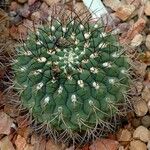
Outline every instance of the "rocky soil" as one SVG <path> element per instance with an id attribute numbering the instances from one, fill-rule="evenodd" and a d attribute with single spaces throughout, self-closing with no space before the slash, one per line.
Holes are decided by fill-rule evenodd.
<path id="1" fill-rule="evenodd" d="M 71 146 L 69 147 L 63 144 L 56 144 L 49 140 L 41 138 L 33 133 L 32 129 L 28 127 L 28 122 L 22 117 L 18 115 L 16 110 L 10 105 L 3 104 L 13 98 L 11 96 L 12 93 L 6 94 L 3 93 L 7 82 L 7 75 L 8 77 L 10 68 L 7 60 L 13 52 L 14 45 L 18 43 L 19 40 L 26 39 L 28 28 L 33 26 L 33 21 L 38 24 L 48 19 L 53 12 L 52 9 L 52 5 L 55 5 L 57 11 L 60 9 L 61 3 L 57 0 L 18 0 L 6 1 L 2 0 L 0 3 L 0 24 L 0 150 L 76 150 L 146 150 L 150 150 L 150 0 L 103 0 L 103 1 L 114 21 L 115 28 L 119 34 L 120 43 L 122 44 L 134 53 L 133 60 L 133 67 L 135 68 L 137 77 L 133 84 L 134 84 L 133 88 L 131 101 L 133 102 L 134 112 L 127 113 L 127 120 L 123 122 L 121 127 L 114 133 L 112 133 L 106 138 L 101 138 L 96 140 L 81 147 L 77 148 Z M 68 14 L 70 9 L 76 9 L 77 13 L 80 13 L 88 10 L 80 0 L 75 3 L 73 8 L 71 0 L 66 0 L 65 6 L 68 10 Z"/>

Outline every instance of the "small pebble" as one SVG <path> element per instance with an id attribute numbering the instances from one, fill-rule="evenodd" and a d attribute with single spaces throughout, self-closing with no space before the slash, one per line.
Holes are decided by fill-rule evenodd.
<path id="1" fill-rule="evenodd" d="M 149 51 L 150 49 L 150 34 L 148 34 L 146 38 L 146 43 L 145 41 L 146 46 L 148 49 Z"/>
<path id="2" fill-rule="evenodd" d="M 118 8 L 119 10 L 119 7 L 123 4 L 118 0 L 103 0 L 103 2 L 106 6 L 111 8 L 112 10 L 117 11 Z"/>
<path id="3" fill-rule="evenodd" d="M 41 15 L 40 11 L 35 11 L 37 12 L 33 12 L 31 15 L 31 19 L 32 21 L 36 21 L 36 22 L 40 21 L 41 17 Z"/>
<path id="4" fill-rule="evenodd" d="M 37 1 L 32 5 L 29 6 L 29 11 L 32 13 L 38 11 L 39 11 L 39 9 L 41 5 L 41 1 L 37 0 L 39 1 Z M 47 11 L 49 11 L 48 9 Z M 46 8 L 45 7 L 45 9 L 46 9 Z"/>
<path id="5" fill-rule="evenodd" d="M 50 140 L 49 139 L 46 143 L 46 150 L 59 150 L 63 149 L 61 145 L 57 144 L 56 144 Z"/>
<path id="6" fill-rule="evenodd" d="M 146 86 L 145 86 L 142 92 L 142 97 L 146 102 L 150 101 L 150 88 L 149 88 Z"/>
<path id="7" fill-rule="evenodd" d="M 146 144 L 138 140 L 134 140 L 130 142 L 130 146 L 129 150 L 147 150 Z"/>
<path id="8" fill-rule="evenodd" d="M 150 1 L 146 1 L 144 11 L 146 15 L 146 16 L 150 16 Z"/>
<path id="9" fill-rule="evenodd" d="M 118 142 L 119 141 L 130 141 L 131 139 L 131 132 L 129 130 L 125 129 L 122 130 L 121 129 L 117 135 Z"/>
<path id="10" fill-rule="evenodd" d="M 147 149 L 150 150 L 150 141 L 148 141 L 147 145 Z"/>
<path id="11" fill-rule="evenodd" d="M 131 4 L 133 4 L 136 8 L 140 5 L 140 1 L 142 0 L 126 0 L 126 3 L 130 5 Z"/>
<path id="12" fill-rule="evenodd" d="M 143 36 L 140 34 L 139 34 L 135 35 L 135 36 L 131 42 L 131 46 L 133 47 L 137 47 L 137 46 L 141 45 L 141 44 L 143 40 Z"/>
<path id="13" fill-rule="evenodd" d="M 21 16 L 17 14 L 15 17 L 10 17 L 10 23 L 11 25 L 15 25 L 19 24 L 22 20 L 22 17 Z"/>
<path id="14" fill-rule="evenodd" d="M 94 141 L 92 145 L 90 145 L 89 150 L 117 150 L 119 146 L 119 145 L 118 141 L 107 139 L 102 139 Z"/>
<path id="15" fill-rule="evenodd" d="M 15 150 L 15 149 L 8 136 L 4 137 L 4 138 L 0 140 L 0 150 Z"/>
<path id="16" fill-rule="evenodd" d="M 71 146 L 71 147 L 64 149 L 67 150 L 74 150 L 75 149 L 74 146 Z"/>
<path id="17" fill-rule="evenodd" d="M 120 33 L 123 33 L 127 31 L 127 29 L 128 31 L 130 27 L 129 23 L 123 22 L 125 23 L 119 23 L 117 28 L 119 29 Z"/>
<path id="18" fill-rule="evenodd" d="M 10 17 L 14 17 L 17 16 L 17 12 L 15 11 L 10 11 L 9 14 Z"/>
<path id="19" fill-rule="evenodd" d="M 143 100 L 139 98 L 138 97 L 136 101 L 135 99 L 134 106 L 135 112 L 137 116 L 142 116 L 146 115 L 147 111 L 148 113 L 148 108 L 146 102 Z"/>
<path id="20" fill-rule="evenodd" d="M 47 150 L 46 147 L 46 140 L 42 139 L 38 141 L 36 142 L 38 143 L 34 144 L 34 150 Z M 52 150 L 53 150 L 53 147 L 48 147 Z M 58 150 L 57 148 L 56 150 Z M 54 150 L 55 150 L 55 149 L 54 148 Z M 60 150 L 60 149 L 59 148 L 59 150 Z"/>
<path id="21" fill-rule="evenodd" d="M 15 108 L 14 110 L 14 106 L 10 104 L 8 104 L 4 106 L 4 111 L 6 114 L 10 114 L 8 115 L 13 118 L 13 117 L 17 117 L 18 113 L 18 112 Z"/>
<path id="22" fill-rule="evenodd" d="M 132 125 L 133 127 L 137 127 L 141 125 L 141 123 L 140 119 L 134 118 L 132 121 Z"/>
<path id="23" fill-rule="evenodd" d="M 17 150 L 19 150 L 24 149 L 26 145 L 26 141 L 25 138 L 19 135 L 18 135 L 16 140 L 15 143 Z"/>
<path id="24" fill-rule="evenodd" d="M 147 116 L 144 116 L 141 120 L 143 126 L 147 128 L 150 127 L 150 116 L 149 115 L 145 115 Z"/>
<path id="25" fill-rule="evenodd" d="M 28 28 L 33 28 L 33 21 L 32 21 L 28 19 L 24 19 L 23 21 L 23 25 Z"/>
<path id="26" fill-rule="evenodd" d="M 118 150 L 124 150 L 126 149 L 122 146 L 119 146 Z"/>
<path id="27" fill-rule="evenodd" d="M 116 9 L 115 15 L 123 21 L 127 20 L 133 13 L 135 10 L 135 6 L 131 4 L 129 5 L 122 4 L 117 10 Z"/>
<path id="28" fill-rule="evenodd" d="M 24 149 L 25 150 L 34 150 L 34 146 L 29 144 L 27 144 Z"/>
<path id="29" fill-rule="evenodd" d="M 136 81 L 135 83 L 134 81 L 135 88 L 136 86 L 136 92 L 137 90 L 138 94 L 140 94 L 143 88 L 143 84 L 142 81 Z"/>
<path id="30" fill-rule="evenodd" d="M 27 2 L 29 0 L 17 0 L 19 1 L 17 2 L 22 4 Z"/>
<path id="31" fill-rule="evenodd" d="M 21 24 L 18 26 L 18 30 L 20 37 L 21 35 L 21 38 L 25 40 L 27 37 L 27 28 Z"/>
<path id="32" fill-rule="evenodd" d="M 28 4 L 29 6 L 34 4 L 36 0 L 28 0 Z"/>
<path id="33" fill-rule="evenodd" d="M 148 104 L 147 102 L 149 113 L 150 111 L 150 101 L 149 99 Z"/>
<path id="34" fill-rule="evenodd" d="M 0 134 L 10 135 L 8 134 L 10 134 L 10 130 L 13 123 L 13 119 L 5 113 L 4 112 L 0 112 Z"/>
<path id="35" fill-rule="evenodd" d="M 30 14 L 29 6 L 26 4 L 21 8 L 19 10 L 19 14 L 24 17 L 27 18 Z"/>
<path id="36" fill-rule="evenodd" d="M 147 20 L 143 18 L 139 18 L 132 26 L 128 31 L 126 34 L 122 34 L 122 36 L 120 38 L 120 42 L 123 43 L 129 43 L 135 36 L 136 35 L 142 32 L 145 27 Z"/>
<path id="37" fill-rule="evenodd" d="M 44 2 L 43 2 L 40 7 L 40 10 L 44 12 L 46 12 L 48 9 L 48 5 Z"/>
<path id="38" fill-rule="evenodd" d="M 150 132 L 147 128 L 143 126 L 138 126 L 140 127 L 137 127 L 133 134 L 133 138 L 136 139 L 138 139 L 144 142 L 148 142 L 150 139 Z"/>
<path id="39" fill-rule="evenodd" d="M 136 74 L 142 76 L 140 77 L 145 77 L 146 70 L 147 66 L 147 64 L 137 61 L 134 61 L 133 63 L 135 67 Z"/>
<path id="40" fill-rule="evenodd" d="M 19 7 L 18 3 L 14 1 L 12 1 L 10 5 L 10 10 L 12 11 L 16 11 Z"/>
<path id="41" fill-rule="evenodd" d="M 42 0 L 45 2 L 50 6 L 52 6 L 54 4 L 59 2 L 59 0 Z"/>

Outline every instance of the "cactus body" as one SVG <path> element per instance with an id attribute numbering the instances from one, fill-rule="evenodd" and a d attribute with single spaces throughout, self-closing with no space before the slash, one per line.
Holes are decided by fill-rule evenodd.
<path id="1" fill-rule="evenodd" d="M 50 126 L 51 128 L 61 132 L 65 130 L 71 131 L 74 133 L 81 131 L 85 132 L 89 129 L 94 129 L 99 123 L 104 122 L 109 118 L 117 113 L 118 110 L 117 105 L 124 102 L 124 95 L 128 88 L 128 81 L 129 83 L 128 75 L 129 63 L 122 53 L 121 47 L 119 45 L 116 38 L 110 33 L 105 33 L 103 27 L 98 24 L 82 23 L 78 21 L 68 21 L 64 26 L 58 21 L 53 21 L 50 26 L 44 26 L 37 29 L 35 34 L 31 33 L 25 43 L 17 49 L 18 53 L 13 67 L 15 71 L 15 79 L 16 87 L 20 88 L 21 101 L 24 107 L 31 111 L 34 118 L 40 123 L 44 123 Z"/>

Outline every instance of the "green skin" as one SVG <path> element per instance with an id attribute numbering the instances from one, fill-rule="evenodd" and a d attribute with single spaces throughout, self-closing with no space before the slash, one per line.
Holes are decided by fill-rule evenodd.
<path id="1" fill-rule="evenodd" d="M 128 88 L 129 79 L 127 73 L 129 68 L 129 64 L 126 58 L 121 53 L 122 48 L 118 46 L 117 39 L 109 33 L 105 33 L 103 28 L 98 24 L 94 25 L 87 23 L 73 22 L 69 22 L 64 26 L 56 20 L 52 25 L 39 28 L 36 32 L 36 34 L 31 33 L 24 45 L 18 48 L 18 53 L 13 67 L 15 71 L 15 84 L 20 90 L 22 104 L 29 110 L 38 122 L 47 124 L 51 127 L 59 131 L 70 130 L 73 132 L 84 131 L 95 128 L 94 127 L 98 124 L 104 121 L 117 113 L 117 109 L 116 105 L 124 102 L 124 95 Z"/>

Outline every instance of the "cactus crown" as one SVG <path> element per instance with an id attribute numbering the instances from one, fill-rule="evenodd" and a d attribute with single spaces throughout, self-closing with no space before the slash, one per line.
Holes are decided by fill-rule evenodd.
<path id="1" fill-rule="evenodd" d="M 117 105 L 124 101 L 124 94 L 126 94 L 129 80 L 128 75 L 129 64 L 126 57 L 122 53 L 122 49 L 119 45 L 116 38 L 110 33 L 106 33 L 100 24 L 94 24 L 86 22 L 82 22 L 73 20 L 68 20 L 64 25 L 56 20 L 49 25 L 40 27 L 36 29 L 35 33 L 30 33 L 28 38 L 23 45 L 17 49 L 17 55 L 13 67 L 15 71 L 15 83 L 19 90 L 22 104 L 31 112 L 35 120 L 41 123 L 47 124 L 50 128 L 59 132 L 66 131 L 71 132 L 69 133 L 85 132 L 96 128 L 98 124 L 105 122 L 113 115 L 117 114 L 118 110 Z"/>

